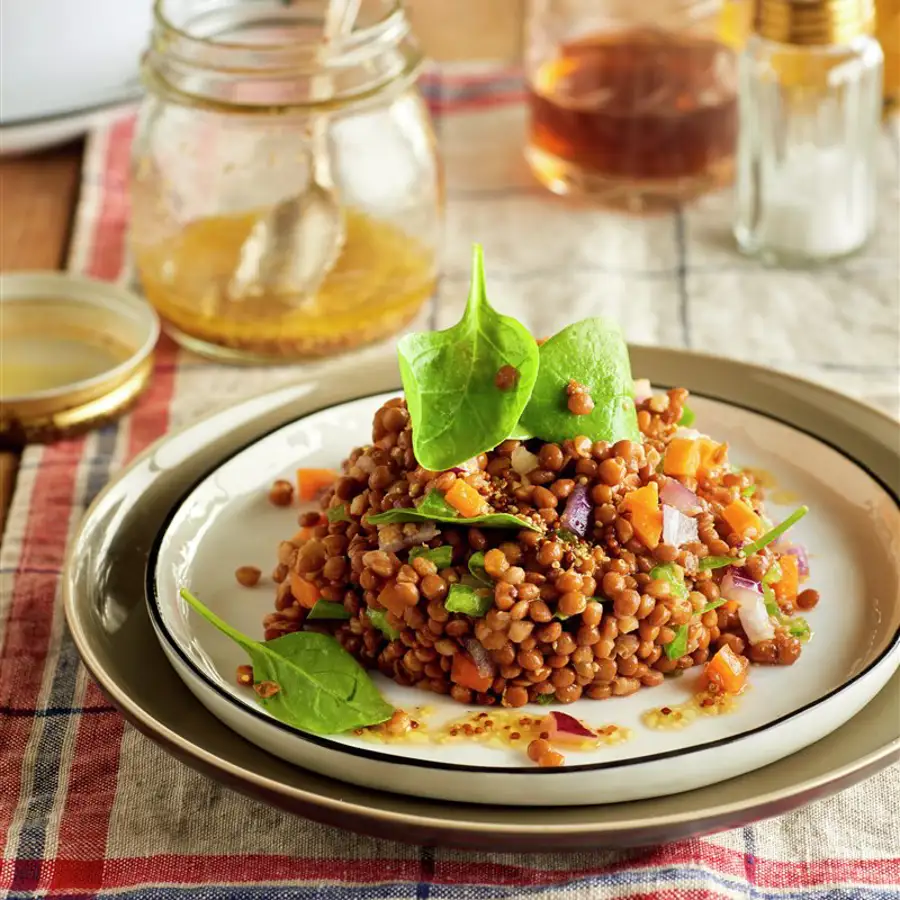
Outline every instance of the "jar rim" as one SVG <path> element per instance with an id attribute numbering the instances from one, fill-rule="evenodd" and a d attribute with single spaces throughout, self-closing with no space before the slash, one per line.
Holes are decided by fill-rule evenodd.
<path id="1" fill-rule="evenodd" d="M 163 8 L 171 0 L 153 0 L 153 15 L 155 23 L 164 28 L 170 35 L 184 41 L 204 47 L 212 47 L 225 51 L 273 52 L 321 47 L 321 41 L 312 41 L 298 44 L 295 39 L 281 43 L 274 42 L 263 45 L 251 42 L 218 40 L 211 36 L 204 36 L 193 33 L 187 28 L 176 24 Z M 393 28 L 406 23 L 406 16 L 402 0 L 391 0 L 389 8 L 378 20 L 362 28 L 354 28 L 352 34 L 334 41 L 331 52 L 339 56 L 342 52 L 370 42 L 376 42 Z"/>
<path id="2" fill-rule="evenodd" d="M 418 74 L 423 58 L 412 35 L 402 0 L 377 0 L 364 25 L 326 45 L 323 34 L 314 27 L 308 36 L 307 25 L 320 22 L 325 3 L 317 2 L 253 4 L 242 0 L 183 0 L 184 22 L 174 20 L 166 5 L 177 0 L 154 0 L 155 23 L 148 50 L 143 59 L 142 73 L 149 91 L 180 103 L 269 115 L 297 110 L 329 111 L 379 95 L 388 85 L 405 83 Z M 262 26 L 268 40 L 239 39 Z M 287 25 L 285 36 L 272 33 L 272 27 Z M 236 85 L 241 86 L 241 99 L 236 97 Z"/>

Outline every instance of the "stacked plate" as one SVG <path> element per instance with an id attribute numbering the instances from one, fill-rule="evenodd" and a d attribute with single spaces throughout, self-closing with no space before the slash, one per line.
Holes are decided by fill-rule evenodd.
<path id="1" fill-rule="evenodd" d="M 291 532 L 295 514 L 267 503 L 268 487 L 300 466 L 336 468 L 352 446 L 367 443 L 372 414 L 399 383 L 395 362 L 377 362 L 345 379 L 312 380 L 244 403 L 163 440 L 134 463 L 95 503 L 73 545 L 65 577 L 66 613 L 84 662 L 129 721 L 182 760 L 247 793 L 314 819 L 403 840 L 519 850 L 645 844 L 719 830 L 783 812 L 861 780 L 900 756 L 900 565 L 898 424 L 872 409 L 812 384 L 749 365 L 677 351 L 634 348 L 632 370 L 660 386 L 681 385 L 691 389 L 698 427 L 729 441 L 734 460 L 772 473 L 782 490 L 812 507 L 797 533 L 810 552 L 821 602 L 810 616 L 815 636 L 793 668 L 754 669 L 751 688 L 729 715 L 702 717 L 683 729 L 656 730 L 645 725 L 648 708 L 681 704 L 690 697 L 689 677 L 601 703 L 584 699 L 566 711 L 631 731 L 631 740 L 569 755 L 566 767 L 540 770 L 521 753 L 477 743 L 372 743 L 353 736 L 320 737 L 300 732 L 271 717 L 233 677 L 243 653 L 180 601 L 178 588 L 188 585 L 218 615 L 246 633 L 256 634 L 273 598 L 263 587 L 249 593 L 234 582 L 234 567 L 244 563 L 271 569 L 278 541 Z M 406 709 L 427 704 L 436 721 L 466 712 L 453 702 L 375 678 L 387 700 Z"/>
<path id="2" fill-rule="evenodd" d="M 3 4 L 0 34 L 0 154 L 29 152 L 66 141 L 87 131 L 99 118 L 133 104 L 140 95 L 139 69 L 140 57 L 148 42 L 152 16 L 152 3 L 115 0 L 81 0 L 77 3 L 60 3 L 55 0 L 30 0 Z"/>

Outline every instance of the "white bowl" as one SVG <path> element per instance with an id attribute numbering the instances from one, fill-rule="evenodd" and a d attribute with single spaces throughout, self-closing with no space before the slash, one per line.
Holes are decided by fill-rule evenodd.
<path id="1" fill-rule="evenodd" d="M 0 16 L 0 124 L 7 126 L 53 116 L 67 115 L 122 102 L 137 96 L 140 90 L 139 75 L 140 56 L 147 46 L 152 19 L 152 0 L 3 0 Z"/>

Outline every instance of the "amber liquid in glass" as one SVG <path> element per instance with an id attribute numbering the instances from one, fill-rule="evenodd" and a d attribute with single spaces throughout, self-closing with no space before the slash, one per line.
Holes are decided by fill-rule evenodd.
<path id="1" fill-rule="evenodd" d="M 344 250 L 315 295 L 307 298 L 265 295 L 245 300 L 231 299 L 228 286 L 247 238 L 264 211 L 199 219 L 188 223 L 180 232 L 155 245 L 135 248 L 136 265 L 145 294 L 171 332 L 185 345 L 203 354 L 228 358 L 231 350 L 240 358 L 287 360 L 328 355 L 357 347 L 393 334 L 412 319 L 435 290 L 435 260 L 432 252 L 394 225 L 348 209 Z"/>
<path id="2" fill-rule="evenodd" d="M 669 33 L 651 27 L 589 36 L 561 46 L 559 56 L 538 69 L 530 89 L 531 123 L 529 158 L 538 177 L 556 192 L 590 194 L 611 205 L 639 210 L 687 199 L 731 182 L 737 129 L 737 97 L 732 51 L 715 40 L 686 33 Z"/>

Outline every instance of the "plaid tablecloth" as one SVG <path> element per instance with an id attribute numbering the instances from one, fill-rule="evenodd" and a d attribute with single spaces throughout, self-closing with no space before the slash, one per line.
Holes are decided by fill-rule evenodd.
<path id="1" fill-rule="evenodd" d="M 223 404 L 297 378 L 297 369 L 232 369 L 217 367 L 179 352 L 164 339 L 151 389 L 130 417 L 84 438 L 26 450 L 0 556 L 0 897 L 94 897 L 151 900 L 409 898 L 661 898 L 679 900 L 726 897 L 876 900 L 900 897 L 900 771 L 895 767 L 850 790 L 790 815 L 716 836 L 628 854 L 600 852 L 569 856 L 522 856 L 421 849 L 348 834 L 290 817 L 235 794 L 167 757 L 160 749 L 124 724 L 80 666 L 60 610 L 57 585 L 66 544 L 90 500 L 133 455 L 166 431 L 208 410 L 211 396 Z M 521 158 L 524 112 L 521 80 L 514 71 L 472 66 L 434 71 L 424 81 L 446 165 L 448 199 L 443 280 L 425 318 L 440 328 L 456 321 L 465 302 L 471 241 L 484 243 L 491 296 L 499 307 L 524 319 L 536 333 L 552 332 L 560 323 L 599 311 L 618 315 L 632 341 L 725 351 L 819 380 L 898 414 L 900 390 L 900 140 L 897 125 L 886 129 L 880 152 L 882 206 L 878 239 L 863 255 L 814 273 L 764 269 L 734 253 L 728 235 L 729 197 L 713 197 L 689 209 L 649 220 L 624 219 L 553 198 L 534 184 Z M 109 280 L 130 278 L 124 242 L 128 219 L 127 166 L 133 122 L 125 120 L 93 134 L 89 144 L 70 268 Z"/>

